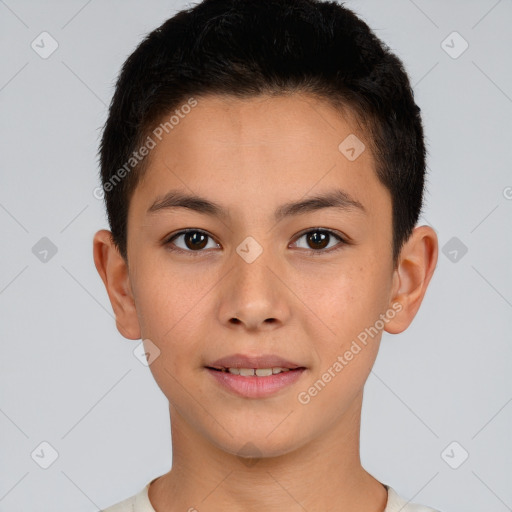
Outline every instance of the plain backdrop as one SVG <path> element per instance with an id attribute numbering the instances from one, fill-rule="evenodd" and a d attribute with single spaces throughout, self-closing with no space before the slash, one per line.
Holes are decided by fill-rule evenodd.
<path id="1" fill-rule="evenodd" d="M 102 203 L 92 195 L 98 184 L 97 146 L 119 68 L 144 35 L 187 4 L 176 1 L 79 0 L 59 1 L 0 0 L 0 224 L 1 228 L 0 305 L 0 512 L 94 511 L 137 493 L 149 480 L 168 471 L 172 454 L 167 401 L 148 370 L 133 353 L 140 341 L 125 340 L 116 329 L 108 297 L 92 261 L 92 236 L 107 225 Z M 419 312 L 408 331 L 394 336 L 384 333 L 378 358 L 366 386 L 361 431 L 361 457 L 367 470 L 407 498 L 448 512 L 512 511 L 512 239 L 512 140 L 511 1 L 356 0 L 347 2 L 404 61 L 422 111 L 428 146 L 428 189 L 422 222 L 434 227 L 440 240 L 439 264 Z"/>

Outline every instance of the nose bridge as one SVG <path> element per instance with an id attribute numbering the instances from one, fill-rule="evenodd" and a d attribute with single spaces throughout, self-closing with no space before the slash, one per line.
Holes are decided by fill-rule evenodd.
<path id="1" fill-rule="evenodd" d="M 268 325 L 281 324 L 287 320 L 289 313 L 285 289 L 275 274 L 279 273 L 276 267 L 276 261 L 270 249 L 264 248 L 253 238 L 247 237 L 236 249 L 231 258 L 231 270 L 226 277 L 220 300 L 219 318 L 225 325 L 243 323 L 248 329 L 254 329 Z"/>
<path id="2" fill-rule="evenodd" d="M 243 294 L 247 294 L 255 298 L 260 296 L 268 298 L 272 291 L 272 287 L 270 281 L 273 275 L 270 271 L 268 267 L 272 264 L 269 260 L 269 250 L 263 251 L 259 254 L 254 254 L 255 249 L 248 243 L 240 245 L 237 249 L 237 254 L 233 258 L 233 262 L 234 286 Z"/>

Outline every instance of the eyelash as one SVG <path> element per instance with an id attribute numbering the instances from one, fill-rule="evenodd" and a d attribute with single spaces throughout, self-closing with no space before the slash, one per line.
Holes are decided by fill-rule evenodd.
<path id="1" fill-rule="evenodd" d="M 342 249 L 344 245 L 348 245 L 349 242 L 333 230 L 322 228 L 313 228 L 302 232 L 296 237 L 293 243 L 295 243 L 301 238 L 307 234 L 317 232 L 326 233 L 331 237 L 337 238 L 339 242 L 337 245 L 328 249 L 307 249 L 311 256 L 320 256 L 324 254 L 328 254 Z M 199 229 L 189 228 L 178 232 L 165 239 L 163 243 L 171 252 L 178 252 L 187 253 L 194 257 L 199 256 L 206 251 L 204 250 L 195 250 L 197 251 L 187 250 L 173 246 L 172 242 L 179 237 L 191 233 L 199 233 L 205 235 L 213 240 L 213 237 L 203 230 Z"/>

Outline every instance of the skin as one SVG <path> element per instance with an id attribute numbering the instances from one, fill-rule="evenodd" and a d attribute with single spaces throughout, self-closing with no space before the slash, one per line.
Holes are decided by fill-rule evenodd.
<path id="1" fill-rule="evenodd" d="M 337 147 L 351 133 L 369 145 L 354 119 L 341 117 L 328 103 L 303 94 L 245 99 L 215 96 L 197 97 L 198 103 L 151 152 L 148 170 L 131 199 L 128 220 L 127 266 L 105 229 L 94 236 L 94 262 L 108 292 L 120 334 L 129 339 L 149 339 L 161 352 L 149 367 L 161 390 L 169 400 L 172 440 L 172 470 L 152 482 L 148 496 L 157 512 L 196 510 L 212 512 L 259 511 L 324 511 L 383 512 L 388 497 L 385 487 L 361 466 L 359 451 L 360 419 L 364 385 L 377 356 L 382 330 L 374 336 L 308 404 L 301 404 L 296 397 L 315 383 L 351 345 L 358 335 L 396 305 L 402 309 L 384 324 L 387 333 L 400 333 L 408 327 L 419 308 L 437 263 L 438 243 L 434 230 L 427 226 L 417 227 L 401 251 L 398 267 L 392 267 L 391 195 L 376 177 L 373 156 L 368 148 L 354 161 L 349 161 Z M 297 382 L 268 398 L 256 399 L 238 397 L 221 388 L 203 366 L 233 353 L 276 354 L 308 368 Z M 329 208 L 285 218 L 276 223 L 272 215 L 278 206 L 340 187 L 363 205 L 367 212 Z M 172 189 L 199 195 L 226 207 L 230 216 L 218 219 L 183 207 L 146 213 L 155 200 Z M 200 254 L 184 236 L 174 240 L 175 253 L 163 241 L 186 227 L 204 230 L 211 236 Z M 328 229 L 350 241 L 344 244 L 333 236 L 326 249 L 317 249 L 302 232 L 316 228 Z M 249 265 L 235 250 L 250 235 L 264 248 L 262 254 Z"/>

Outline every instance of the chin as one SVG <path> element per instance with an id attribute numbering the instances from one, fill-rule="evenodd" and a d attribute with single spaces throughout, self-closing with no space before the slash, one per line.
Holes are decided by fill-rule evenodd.
<path id="1" fill-rule="evenodd" d="M 305 443 L 304 439 L 298 439 L 293 436 L 289 427 L 283 428 L 280 436 L 276 430 L 268 429 L 259 429 L 256 431 L 252 428 L 248 427 L 245 432 L 239 428 L 233 438 L 226 434 L 223 438 L 214 440 L 214 444 L 223 451 L 239 457 L 243 463 L 247 462 L 248 467 L 255 459 L 268 459 L 285 455 L 294 451 Z"/>

